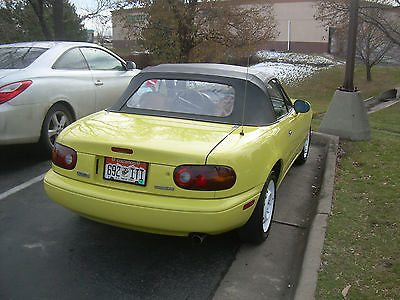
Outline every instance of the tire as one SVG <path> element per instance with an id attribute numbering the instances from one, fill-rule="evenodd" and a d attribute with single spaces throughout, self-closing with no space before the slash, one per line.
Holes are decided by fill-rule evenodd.
<path id="1" fill-rule="evenodd" d="M 295 162 L 297 165 L 301 165 L 305 163 L 307 161 L 309 154 L 309 150 L 311 142 L 311 128 L 310 128 L 305 142 L 302 150 L 300 154 L 297 158 Z"/>
<path id="2" fill-rule="evenodd" d="M 265 184 L 252 214 L 250 218 L 246 224 L 238 230 L 239 237 L 243 242 L 247 242 L 255 244 L 259 244 L 263 242 L 268 237 L 272 222 L 274 212 L 275 208 L 276 192 L 276 184 L 277 180 L 274 172 L 271 172 Z"/>
<path id="3" fill-rule="evenodd" d="M 56 139 L 60 132 L 66 127 L 73 122 L 73 118 L 70 111 L 65 105 L 60 104 L 56 104 L 50 108 L 46 115 L 42 125 L 40 143 L 43 148 L 49 153 L 53 150 Z"/>

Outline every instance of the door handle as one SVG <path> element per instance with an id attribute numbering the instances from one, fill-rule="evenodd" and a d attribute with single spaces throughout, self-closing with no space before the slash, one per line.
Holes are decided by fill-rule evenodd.
<path id="1" fill-rule="evenodd" d="M 104 84 L 103 83 L 101 80 L 97 80 L 95 83 L 96 86 L 100 86 Z"/>
<path id="2" fill-rule="evenodd" d="M 288 130 L 290 131 L 288 133 L 290 137 L 292 134 L 292 130 Z"/>

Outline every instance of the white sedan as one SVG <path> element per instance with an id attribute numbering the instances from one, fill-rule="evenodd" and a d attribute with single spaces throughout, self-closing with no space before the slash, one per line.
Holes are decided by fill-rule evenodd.
<path id="1" fill-rule="evenodd" d="M 126 88 L 133 77 L 140 72 L 132 62 L 126 62 L 122 59 L 107 49 L 91 43 L 75 42 L 30 42 L 0 45 L 0 145 L 40 142 L 48 150 L 52 149 L 56 138 L 63 128 L 77 119 L 108 107 L 117 101 Z"/>

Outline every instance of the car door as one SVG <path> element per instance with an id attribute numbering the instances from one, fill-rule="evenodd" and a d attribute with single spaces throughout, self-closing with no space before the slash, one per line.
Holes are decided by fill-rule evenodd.
<path id="1" fill-rule="evenodd" d="M 267 83 L 266 87 L 269 94 L 276 117 L 279 123 L 279 133 L 280 137 L 279 141 L 282 145 L 283 153 L 284 168 L 288 167 L 294 158 L 296 154 L 297 147 L 296 128 L 296 114 L 293 108 L 285 97 L 279 84 L 276 80 L 272 80 Z"/>
<path id="2" fill-rule="evenodd" d="M 306 136 L 307 136 L 309 129 L 306 122 L 302 119 L 304 115 L 296 112 L 294 109 L 293 103 L 287 95 L 280 83 L 274 79 L 273 82 L 280 91 L 283 98 L 289 110 L 289 113 L 291 117 L 291 122 L 292 138 L 294 145 L 293 144 L 294 149 L 293 160 L 297 154 L 302 150 Z"/>
<path id="3" fill-rule="evenodd" d="M 47 82 L 52 91 L 53 102 L 64 101 L 70 103 L 73 108 L 78 119 L 94 112 L 95 110 L 95 89 L 91 72 L 79 48 L 72 48 L 61 54 L 52 67 L 52 74 L 48 77 Z"/>
<path id="4" fill-rule="evenodd" d="M 81 50 L 87 61 L 92 74 L 96 89 L 96 110 L 104 109 L 114 104 L 125 90 L 133 76 L 137 74 L 138 70 L 127 70 L 123 62 L 109 53 L 99 48 L 86 47 L 82 47 Z"/>

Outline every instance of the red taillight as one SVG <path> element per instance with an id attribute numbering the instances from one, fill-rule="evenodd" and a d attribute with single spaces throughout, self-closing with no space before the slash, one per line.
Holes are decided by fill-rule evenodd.
<path id="1" fill-rule="evenodd" d="M 212 165 L 183 165 L 176 168 L 173 175 L 175 184 L 180 187 L 186 189 L 193 190 L 212 191 L 229 189 L 235 184 L 236 180 L 236 175 L 234 171 L 231 167 L 226 166 Z"/>
<path id="2" fill-rule="evenodd" d="M 52 162 L 56 165 L 63 168 L 70 170 L 74 168 L 76 164 L 77 160 L 77 153 L 71 148 L 62 145 L 57 143 L 56 142 L 52 153 Z"/>
<path id="3" fill-rule="evenodd" d="M 184 188 L 191 185 L 194 177 L 193 176 L 192 172 L 188 169 L 184 167 L 183 167 L 179 169 L 180 170 L 175 169 L 174 176 L 175 183 L 179 186 Z"/>
<path id="4" fill-rule="evenodd" d="M 16 82 L 0 87 L 0 104 L 4 103 L 12 99 L 22 92 L 32 84 L 32 80 L 28 80 L 26 81 Z"/>

